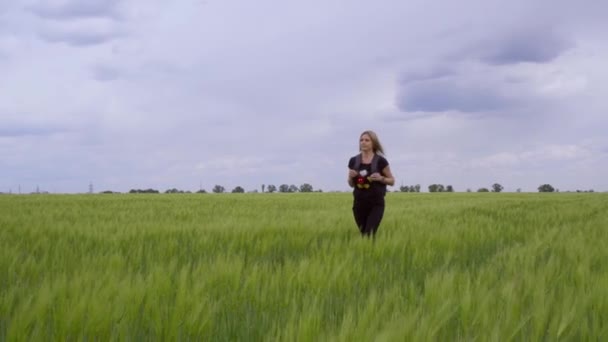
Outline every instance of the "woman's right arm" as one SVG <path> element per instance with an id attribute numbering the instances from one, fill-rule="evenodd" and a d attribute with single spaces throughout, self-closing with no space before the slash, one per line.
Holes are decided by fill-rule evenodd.
<path id="1" fill-rule="evenodd" d="M 357 172 L 355 170 L 351 169 L 349 169 L 349 172 L 347 181 L 350 187 L 354 187 L 354 183 L 353 178 L 357 176 Z"/>

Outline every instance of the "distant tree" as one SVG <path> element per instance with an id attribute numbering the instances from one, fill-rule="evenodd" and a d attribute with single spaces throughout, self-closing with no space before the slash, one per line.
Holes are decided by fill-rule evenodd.
<path id="1" fill-rule="evenodd" d="M 429 187 L 429 192 L 444 192 L 445 190 L 445 189 L 444 185 L 440 184 L 431 184 Z"/>
<path id="2" fill-rule="evenodd" d="M 262 193 L 264 193 L 265 189 L 265 184 L 262 184 L 261 189 L 262 189 Z"/>
<path id="3" fill-rule="evenodd" d="M 473 191 L 469 188 L 467 188 L 466 192 L 471 192 Z"/>
<path id="4" fill-rule="evenodd" d="M 244 188 L 240 187 L 242 186 L 239 186 L 235 187 L 232 191 L 232 193 L 243 193 L 245 192 Z"/>
<path id="5" fill-rule="evenodd" d="M 177 188 L 172 188 L 174 189 L 169 189 L 164 192 L 168 194 L 171 193 L 173 194 L 178 193 L 184 193 L 184 191 L 176 189 Z"/>
<path id="6" fill-rule="evenodd" d="M 504 189 L 503 186 L 498 183 L 494 183 L 492 186 L 492 192 L 500 192 Z"/>
<path id="7" fill-rule="evenodd" d="M 549 184 L 544 184 L 540 186 L 539 185 L 538 190 L 540 192 L 553 192 L 556 190 Z"/>
<path id="8" fill-rule="evenodd" d="M 311 184 L 305 183 L 301 185 L 299 191 L 302 192 L 313 192 L 313 186 Z"/>
<path id="9" fill-rule="evenodd" d="M 291 184 L 288 188 L 288 192 L 293 193 L 293 192 L 297 192 L 298 191 L 298 187 L 292 184 L 292 186 Z"/>
<path id="10" fill-rule="evenodd" d="M 476 191 L 479 192 L 488 192 L 490 191 L 486 188 L 480 188 Z"/>
<path id="11" fill-rule="evenodd" d="M 201 193 L 202 194 L 207 193 L 205 189 L 201 189 L 196 192 L 197 193 Z"/>
<path id="12" fill-rule="evenodd" d="M 518 193 L 521 193 L 521 188 L 519 188 L 515 191 Z"/>
<path id="13" fill-rule="evenodd" d="M 223 193 L 225 192 L 225 188 L 223 186 L 219 185 L 215 185 L 212 190 L 214 194 L 215 193 Z"/>
<path id="14" fill-rule="evenodd" d="M 446 189 L 446 192 L 454 192 L 454 190 L 452 186 L 453 185 L 448 185 Z"/>
<path id="15" fill-rule="evenodd" d="M 101 192 L 101 194 L 112 194 L 115 192 L 108 190 Z"/>
<path id="16" fill-rule="evenodd" d="M 285 184 L 281 184 L 279 187 L 279 192 L 285 193 L 289 191 L 289 185 Z"/>
<path id="17" fill-rule="evenodd" d="M 394 191 L 397 192 L 420 192 L 420 186 L 418 183 L 417 185 L 413 185 L 409 186 L 405 185 L 400 186 L 398 190 Z M 431 185 L 434 186 L 436 185 Z"/>
<path id="18" fill-rule="evenodd" d="M 273 193 L 273 192 L 277 191 L 277 189 L 275 185 L 268 185 L 267 190 L 269 193 Z"/>
<path id="19" fill-rule="evenodd" d="M 150 188 L 148 189 L 143 190 L 139 189 L 132 189 L 128 192 L 131 193 L 161 193 L 157 190 L 153 189 Z"/>

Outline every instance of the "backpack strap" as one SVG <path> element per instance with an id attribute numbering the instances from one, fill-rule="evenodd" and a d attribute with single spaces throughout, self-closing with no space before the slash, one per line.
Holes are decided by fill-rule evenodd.
<path id="1" fill-rule="evenodd" d="M 371 173 L 379 172 L 378 170 L 379 156 L 378 154 L 374 154 L 374 155 L 371 162 Z M 353 169 L 358 171 L 360 166 L 362 162 L 362 156 L 363 155 L 359 154 L 355 156 L 355 162 L 353 168 Z"/>
<path id="2" fill-rule="evenodd" d="M 372 174 L 378 172 L 378 166 L 379 158 L 378 154 L 374 154 L 374 155 L 371 162 L 371 172 Z"/>
<path id="3" fill-rule="evenodd" d="M 371 163 L 371 172 L 372 174 L 376 172 L 381 172 L 381 170 L 378 170 L 378 165 L 380 157 L 378 154 L 374 154 L 374 156 Z M 381 186 L 383 190 L 383 194 L 386 194 L 387 190 L 387 188 L 386 184 L 384 184 L 380 183 L 380 187 Z"/>
<path id="4" fill-rule="evenodd" d="M 362 161 L 362 157 L 361 154 L 359 154 L 355 156 L 355 162 L 353 168 L 354 170 L 359 171 L 359 167 L 360 167 Z"/>

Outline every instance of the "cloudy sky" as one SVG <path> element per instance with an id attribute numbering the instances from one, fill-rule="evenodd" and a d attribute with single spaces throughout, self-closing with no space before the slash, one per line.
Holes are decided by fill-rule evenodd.
<path id="1" fill-rule="evenodd" d="M 310 184 L 325 191 L 346 190 L 347 159 L 357 153 L 359 133 L 370 128 L 380 136 L 398 186 L 420 184 L 425 191 L 432 182 L 453 186 L 457 192 L 501 183 L 507 191 L 533 191 L 546 182 L 563 191 L 581 189 L 608 190 L 608 30 L 607 1 L 515 0 L 504 1 L 482 0 L 445 1 L 427 0 L 337 0 L 282 1 L 272 0 L 17 0 L 0 2 L 0 192 L 18 191 L 87 192 L 91 182 L 95 191 L 128 191 L 135 188 L 210 190 L 217 183 L 229 190 L 239 185 L 249 192 L 266 184 Z"/>

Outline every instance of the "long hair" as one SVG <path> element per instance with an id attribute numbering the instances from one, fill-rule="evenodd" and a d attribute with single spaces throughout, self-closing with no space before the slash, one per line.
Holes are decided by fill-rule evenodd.
<path id="1" fill-rule="evenodd" d="M 372 148 L 374 153 L 377 154 L 384 156 L 385 154 L 384 150 L 382 146 L 376 133 L 370 130 L 367 130 L 362 133 L 361 132 L 360 138 L 364 135 L 368 135 L 370 138 L 372 142 Z"/>

